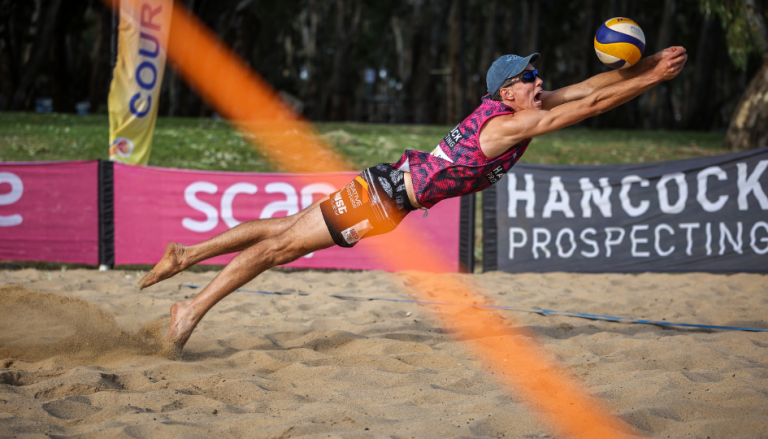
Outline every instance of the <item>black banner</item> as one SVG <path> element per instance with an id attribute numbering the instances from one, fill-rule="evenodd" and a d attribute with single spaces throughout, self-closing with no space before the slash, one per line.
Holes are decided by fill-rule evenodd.
<path id="1" fill-rule="evenodd" d="M 713 157 L 644 164 L 586 166 L 555 166 L 518 163 L 505 177 L 483 193 L 483 213 L 484 271 L 529 272 L 569 271 L 574 272 L 768 272 L 768 147 L 743 152 Z"/>

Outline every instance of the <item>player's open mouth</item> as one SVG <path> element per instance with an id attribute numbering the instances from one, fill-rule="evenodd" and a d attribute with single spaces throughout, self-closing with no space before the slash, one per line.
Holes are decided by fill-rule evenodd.
<path id="1" fill-rule="evenodd" d="M 540 91 L 535 95 L 534 104 L 541 104 L 541 98 L 542 92 Z"/>

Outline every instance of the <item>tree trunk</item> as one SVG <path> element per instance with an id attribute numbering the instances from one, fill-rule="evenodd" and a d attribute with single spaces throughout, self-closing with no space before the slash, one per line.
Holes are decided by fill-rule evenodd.
<path id="1" fill-rule="evenodd" d="M 708 90 L 713 84 L 715 70 L 711 65 L 711 59 L 705 55 L 715 52 L 715 40 L 717 23 L 713 17 L 705 17 L 700 28 L 695 60 L 694 72 L 687 108 L 683 118 L 683 125 L 686 130 L 707 130 L 711 128 L 711 122 L 715 109 L 712 97 Z"/>
<path id="2" fill-rule="evenodd" d="M 483 43 L 481 48 L 481 52 L 477 68 L 477 74 L 480 78 L 477 86 L 478 96 L 484 96 L 487 92 L 487 71 L 495 60 L 495 43 L 496 39 L 498 16 L 498 0 L 491 0 L 486 3 L 486 17 L 483 36 Z"/>
<path id="3" fill-rule="evenodd" d="M 2 47 L 0 51 L 0 91 L 3 95 L 3 108 L 11 109 L 15 92 L 18 86 L 22 68 L 26 60 L 25 57 L 28 45 L 27 39 L 31 29 L 41 20 L 38 9 L 42 6 L 38 3 L 24 2 L 11 3 L 11 0 L 0 0 L 0 17 L 2 17 L 3 26 L 0 30 L 0 36 Z"/>
<path id="4" fill-rule="evenodd" d="M 669 129 L 676 127 L 677 125 L 676 117 L 672 103 L 672 90 L 669 82 L 663 82 L 650 91 L 658 93 L 657 106 L 653 111 L 656 116 L 655 127 Z M 675 0 L 665 0 L 661 25 L 659 29 L 659 33 L 656 48 L 657 52 L 663 50 L 671 45 L 674 34 L 674 21 L 676 8 L 676 4 Z"/>
<path id="5" fill-rule="evenodd" d="M 32 47 L 29 59 L 22 69 L 19 82 L 15 91 L 11 105 L 11 110 L 20 110 L 25 107 L 38 73 L 39 69 L 43 62 L 45 57 L 50 52 L 51 41 L 56 25 L 58 15 L 62 0 L 51 0 L 48 6 L 43 19 L 39 22 Z"/>
<path id="6" fill-rule="evenodd" d="M 414 37 L 416 30 L 420 25 L 421 15 L 421 2 L 414 2 L 412 14 L 410 18 L 402 18 L 396 15 L 392 15 L 391 19 L 391 23 L 395 44 L 397 59 L 397 73 L 404 90 L 409 89 L 414 68 L 413 66 L 414 54 Z"/>
<path id="7" fill-rule="evenodd" d="M 466 115 L 466 105 L 463 90 L 466 75 L 464 65 L 462 61 L 464 36 L 463 22 L 462 17 L 465 8 L 463 0 L 453 0 L 450 11 L 448 21 L 448 63 L 450 71 L 449 82 L 447 97 L 447 105 L 446 124 L 454 124 L 460 122 Z"/>
<path id="8" fill-rule="evenodd" d="M 0 29 L 0 93 L 4 98 L 0 109 L 5 109 L 10 107 L 10 99 L 15 88 L 15 76 L 14 67 L 15 61 L 14 52 L 10 42 L 12 38 L 9 38 L 10 30 L 9 31 L 10 21 L 5 21 Z"/>
<path id="9" fill-rule="evenodd" d="M 639 101 L 640 112 L 643 123 L 643 128 L 648 129 L 669 128 L 675 125 L 674 113 L 672 109 L 670 93 L 670 89 L 667 83 L 661 83 L 653 88 L 642 96 Z M 664 3 L 655 50 L 657 52 L 669 46 L 673 36 L 674 24 L 675 0 L 665 0 Z"/>
<path id="10" fill-rule="evenodd" d="M 761 67 L 749 83 L 738 104 L 730 123 L 725 140 L 725 146 L 729 149 L 749 149 L 762 147 L 768 145 L 768 27 L 760 9 L 754 0 L 745 0 L 745 12 L 748 23 L 757 37 L 763 53 L 763 62 Z"/>
<path id="11" fill-rule="evenodd" d="M 329 86 L 323 94 L 321 107 L 326 113 L 323 118 L 333 120 L 343 120 L 345 116 L 345 94 L 343 89 L 347 75 L 347 60 L 357 34 L 361 17 L 361 2 L 354 1 L 354 9 L 350 18 L 346 12 L 353 6 L 342 0 L 336 0 L 336 15 L 335 44 L 332 71 Z"/>
<path id="12" fill-rule="evenodd" d="M 91 112 L 99 112 L 99 105 L 106 105 L 109 88 L 110 56 L 110 45 L 112 30 L 112 24 L 113 14 L 112 10 L 104 5 L 100 2 L 95 2 L 94 6 L 99 12 L 99 16 L 96 28 L 96 37 L 93 49 L 91 53 L 91 70 L 88 99 L 90 103 Z"/>
<path id="13" fill-rule="evenodd" d="M 748 85 L 732 117 L 725 139 L 725 147 L 729 149 L 750 149 L 768 146 L 768 60 L 764 60 L 761 67 Z"/>
<path id="14" fill-rule="evenodd" d="M 50 56 L 49 61 L 46 65 L 51 85 L 51 96 L 53 100 L 53 111 L 58 112 L 74 112 L 78 93 L 77 60 L 80 49 L 79 38 L 80 30 L 78 25 L 86 11 L 88 4 L 83 0 L 69 0 L 66 8 L 60 10 L 52 43 L 50 49 Z"/>
<path id="15" fill-rule="evenodd" d="M 522 40 L 523 43 L 521 56 L 527 56 L 539 50 L 539 33 L 540 1 L 536 0 L 528 0 L 522 3 L 522 4 L 525 9 L 524 16 L 527 18 L 523 25 L 524 32 Z"/>
<path id="16" fill-rule="evenodd" d="M 302 9 L 298 17 L 298 23 L 302 44 L 302 56 L 303 60 L 300 75 L 303 82 L 301 89 L 301 96 L 306 104 L 306 113 L 310 119 L 314 119 L 318 116 L 320 111 L 317 104 L 318 82 L 319 78 L 316 77 L 318 26 L 320 18 L 319 7 L 316 1 L 310 0 L 308 5 Z"/>
<path id="17" fill-rule="evenodd" d="M 446 7 L 447 0 L 433 0 L 420 26 L 419 37 L 414 40 L 418 53 L 414 52 L 414 59 L 418 60 L 412 84 L 412 91 L 414 122 L 419 124 L 436 123 L 444 123 L 444 119 L 440 121 L 436 115 L 438 105 L 435 101 L 435 82 L 443 80 L 442 76 L 433 75 L 433 69 L 437 67 L 438 56 L 443 48 L 442 42 L 440 38 L 441 30 L 445 25 L 450 7 Z"/>

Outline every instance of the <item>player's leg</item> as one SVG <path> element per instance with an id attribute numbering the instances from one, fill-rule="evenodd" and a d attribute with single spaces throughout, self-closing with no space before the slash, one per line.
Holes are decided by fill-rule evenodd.
<path id="1" fill-rule="evenodd" d="M 304 215 L 328 197 L 293 215 L 281 218 L 275 218 L 247 221 L 210 239 L 194 245 L 186 246 L 174 242 L 168 243 L 163 257 L 150 272 L 144 275 L 138 284 L 140 289 L 146 288 L 156 283 L 171 277 L 180 272 L 204 260 L 221 255 L 242 251 L 267 238 L 279 235 L 295 224 Z"/>
<path id="2" fill-rule="evenodd" d="M 309 253 L 333 246 L 334 242 L 324 220 L 319 205 L 308 209 L 294 224 L 278 235 L 260 241 L 238 254 L 214 279 L 205 289 L 191 300 L 174 304 L 171 309 L 171 322 L 168 335 L 168 339 L 181 349 L 187 341 L 195 327 L 205 314 L 209 310 L 219 301 L 267 269 L 293 261 Z"/>

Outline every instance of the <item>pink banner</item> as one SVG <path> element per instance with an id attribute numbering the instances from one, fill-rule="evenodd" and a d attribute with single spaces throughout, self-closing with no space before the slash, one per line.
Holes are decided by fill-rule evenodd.
<path id="1" fill-rule="evenodd" d="M 188 245 L 206 240 L 248 220 L 286 216 L 297 212 L 351 181 L 358 173 L 310 174 L 262 174 L 195 171 L 129 166 L 115 163 L 114 167 L 115 264 L 154 264 L 161 258 L 167 243 L 173 241 Z M 303 257 L 287 266 L 307 268 L 406 270 L 426 270 L 423 262 L 410 257 L 412 245 L 424 245 L 446 262 L 444 272 L 459 272 L 459 213 L 460 199 L 445 200 L 430 210 L 426 219 L 420 211 L 412 212 L 394 232 L 364 239 L 353 249 L 334 247 Z M 203 263 L 226 264 L 235 254 L 213 258 Z"/>
<path id="2" fill-rule="evenodd" d="M 98 264 L 98 161 L 81 162 L 72 162 L 0 163 L 0 260 L 25 260 Z"/>

